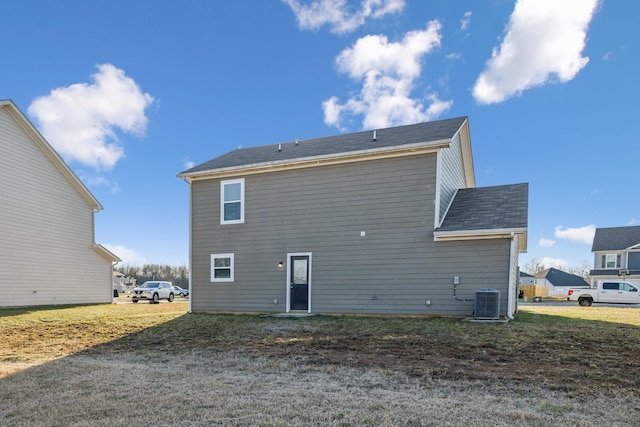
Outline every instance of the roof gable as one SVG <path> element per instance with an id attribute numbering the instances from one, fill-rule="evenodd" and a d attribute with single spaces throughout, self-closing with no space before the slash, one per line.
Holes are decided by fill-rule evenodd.
<path id="1" fill-rule="evenodd" d="M 640 226 L 627 226 L 623 227 L 597 228 L 594 237 L 592 248 L 592 252 L 605 251 L 618 251 L 632 248 L 640 244 Z"/>
<path id="2" fill-rule="evenodd" d="M 448 146 L 452 138 L 468 123 L 466 116 L 436 121 L 340 135 L 246 148 L 237 149 L 210 160 L 180 173 L 178 177 L 193 177 L 223 170 L 235 170 L 252 167 L 285 165 L 323 159 L 340 158 L 386 152 L 394 152 L 400 150 L 421 147 L 429 147 Z"/>
<path id="3" fill-rule="evenodd" d="M 6 108 L 12 117 L 25 131 L 33 142 L 38 146 L 54 165 L 65 177 L 94 210 L 103 210 L 102 206 L 98 201 L 58 154 L 33 125 L 12 100 L 0 100 L 0 108 Z"/>

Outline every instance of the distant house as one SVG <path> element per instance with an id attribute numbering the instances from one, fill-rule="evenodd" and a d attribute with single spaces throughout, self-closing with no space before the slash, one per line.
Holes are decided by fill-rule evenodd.
<path id="1" fill-rule="evenodd" d="M 569 288 L 589 288 L 590 286 L 588 282 L 583 278 L 577 275 L 565 272 L 555 268 L 549 268 L 532 275 L 522 272 L 520 273 L 522 285 L 536 285 L 548 287 L 548 295 L 566 295 Z"/>
<path id="2" fill-rule="evenodd" d="M 640 280 L 640 226 L 625 226 L 623 227 L 597 228 L 595 234 L 592 246 L 592 252 L 594 255 L 594 268 L 590 272 L 591 280 L 616 279 L 623 278 Z"/>
<path id="3" fill-rule="evenodd" d="M 528 273 L 522 271 L 521 270 L 519 274 L 520 276 L 520 284 L 523 285 L 535 285 L 536 283 L 536 277 Z"/>
<path id="4" fill-rule="evenodd" d="M 519 184 L 476 188 L 468 118 L 458 118 L 235 150 L 177 174 L 190 184 L 190 234 L 192 311 L 265 313 L 272 312 L 397 314 L 471 316 L 478 302 L 489 293 L 501 316 L 512 316 L 516 310 L 519 253 L 527 248 L 528 184 Z"/>
<path id="5" fill-rule="evenodd" d="M 11 100 L 0 100 L 0 236 L 0 307 L 59 304 L 102 303 L 112 302 L 112 265 L 119 260 L 117 256 L 94 242 L 94 213 L 102 209 L 101 205 Z"/>

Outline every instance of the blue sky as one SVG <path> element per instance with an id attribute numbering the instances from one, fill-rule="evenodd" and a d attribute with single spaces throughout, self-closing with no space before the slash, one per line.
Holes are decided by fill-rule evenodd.
<path id="1" fill-rule="evenodd" d="M 459 116 L 469 116 L 477 185 L 486 186 L 526 182 L 530 184 L 528 253 L 521 256 L 521 265 L 534 258 L 545 260 L 548 266 L 569 267 L 591 261 L 591 241 L 595 228 L 640 224 L 638 115 L 640 38 L 636 21 L 640 3 L 605 0 L 491 0 L 487 1 L 361 0 L 253 0 L 235 1 L 103 0 L 28 0 L 1 3 L 0 99 L 13 99 L 105 207 L 96 216 L 96 241 L 107 246 L 129 264 L 157 263 L 179 265 L 188 263 L 188 186 L 175 174 L 238 147 L 262 145 Z"/>

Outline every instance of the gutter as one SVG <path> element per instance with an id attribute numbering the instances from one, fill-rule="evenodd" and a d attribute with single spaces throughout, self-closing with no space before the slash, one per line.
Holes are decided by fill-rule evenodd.
<path id="1" fill-rule="evenodd" d="M 190 173 L 181 173 L 177 175 L 178 178 L 203 179 L 242 174 L 253 174 L 286 169 L 293 169 L 324 165 L 328 165 L 385 158 L 390 158 L 425 153 L 435 152 L 450 145 L 451 139 L 421 143 L 387 147 L 316 156 L 286 159 L 220 168 L 216 168 Z"/>

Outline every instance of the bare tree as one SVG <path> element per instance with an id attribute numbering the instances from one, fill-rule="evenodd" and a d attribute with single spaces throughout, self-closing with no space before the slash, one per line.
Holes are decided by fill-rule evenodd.
<path id="1" fill-rule="evenodd" d="M 586 279 L 589 277 L 590 271 L 593 267 L 585 260 L 583 260 L 578 266 L 574 266 L 567 269 L 567 272 L 573 274 L 580 276 Z"/>
<path id="2" fill-rule="evenodd" d="M 542 260 L 538 258 L 533 258 L 521 267 L 521 271 L 525 272 L 529 274 L 534 275 L 546 269 L 546 268 Z"/>
<path id="3" fill-rule="evenodd" d="M 126 277 L 130 277 L 136 279 L 136 282 L 140 284 L 146 281 L 155 280 L 163 280 L 170 281 L 175 285 L 184 288 L 188 288 L 189 280 L 189 272 L 187 266 L 174 266 L 154 264 L 146 264 L 142 266 L 136 266 L 124 265 L 118 268 L 117 269 Z"/>

